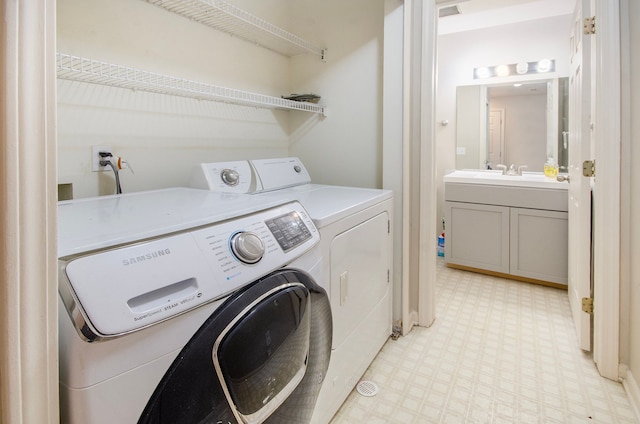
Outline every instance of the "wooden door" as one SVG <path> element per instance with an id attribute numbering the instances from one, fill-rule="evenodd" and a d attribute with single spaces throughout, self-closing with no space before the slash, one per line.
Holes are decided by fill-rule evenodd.
<path id="1" fill-rule="evenodd" d="M 569 221 L 568 282 L 568 291 L 570 304 L 580 346 L 584 351 L 590 351 L 592 336 L 591 315 L 582 310 L 582 298 L 591 298 L 591 188 L 589 180 L 582 176 L 582 163 L 591 158 L 591 84 L 590 61 L 591 48 L 589 36 L 583 34 L 584 17 L 590 16 L 590 0 L 577 0 L 570 39 L 571 55 L 570 61 L 569 116 L 569 173 L 570 179 L 568 217 Z"/>

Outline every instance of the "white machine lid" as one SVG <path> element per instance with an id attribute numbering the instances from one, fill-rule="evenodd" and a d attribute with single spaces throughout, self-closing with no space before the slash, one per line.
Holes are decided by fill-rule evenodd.
<path id="1" fill-rule="evenodd" d="M 313 184 L 307 184 L 258 195 L 257 197 L 274 200 L 279 199 L 283 201 L 297 200 L 305 207 L 316 226 L 321 228 L 381 202 L 392 198 L 392 190 L 387 190 Z"/>
<path id="2" fill-rule="evenodd" d="M 58 256 L 62 257 L 170 233 L 225 220 L 285 203 L 287 199 L 259 197 L 246 194 L 233 194 L 186 188 L 174 188 L 160 190 L 74 200 L 59 202 L 58 209 Z"/>

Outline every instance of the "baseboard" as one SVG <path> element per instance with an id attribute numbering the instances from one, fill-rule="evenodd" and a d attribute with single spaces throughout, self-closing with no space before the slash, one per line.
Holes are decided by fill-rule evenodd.
<path id="1" fill-rule="evenodd" d="M 536 279 L 528 277 L 519 276 L 512 274 L 503 273 L 489 270 L 451 263 L 446 263 L 446 267 L 450 268 L 473 272 L 502 278 L 536 284 L 560 289 L 564 290 L 568 290 L 568 285 L 566 284 L 558 283 Z"/>
<path id="2" fill-rule="evenodd" d="M 622 381 L 623 386 L 627 394 L 630 403 L 633 409 L 637 422 L 640 422 L 640 388 L 637 383 L 635 379 L 631 370 L 627 370 L 625 377 Z"/>

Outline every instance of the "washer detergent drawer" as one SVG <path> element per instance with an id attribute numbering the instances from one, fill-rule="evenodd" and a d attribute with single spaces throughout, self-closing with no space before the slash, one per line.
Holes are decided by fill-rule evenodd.
<path id="1" fill-rule="evenodd" d="M 200 250 L 190 234 L 181 235 L 79 258 L 68 263 L 65 272 L 80 306 L 96 333 L 102 335 L 116 335 L 126 333 L 149 325 L 188 309 L 201 303 L 201 299 L 218 297 L 222 292 Z"/>

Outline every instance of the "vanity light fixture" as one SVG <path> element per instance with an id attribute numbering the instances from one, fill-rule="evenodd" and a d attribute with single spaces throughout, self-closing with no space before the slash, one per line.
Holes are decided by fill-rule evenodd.
<path id="1" fill-rule="evenodd" d="M 555 60 L 545 58 L 539 61 L 533 62 L 522 62 L 515 64 L 505 64 L 486 67 L 480 67 L 474 68 L 474 79 L 482 79 L 494 77 L 505 77 L 519 75 L 535 74 L 553 72 L 555 71 Z"/>

